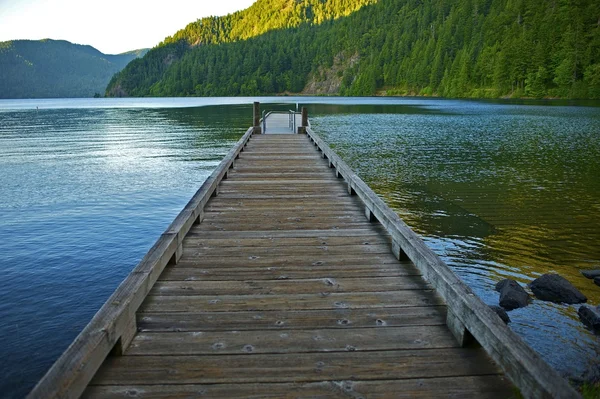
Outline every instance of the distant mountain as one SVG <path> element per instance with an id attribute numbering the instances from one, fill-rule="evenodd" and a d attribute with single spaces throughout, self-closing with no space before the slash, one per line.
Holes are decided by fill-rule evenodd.
<path id="1" fill-rule="evenodd" d="M 0 42 L 0 98 L 46 98 L 69 97 L 92 97 L 96 93 L 103 94 L 108 83 L 113 75 L 121 70 L 132 60 L 144 55 L 149 49 L 136 50 L 116 55 L 107 55 L 88 45 L 80 45 L 61 40 L 44 39 L 39 41 L 25 40 L 19 40 Z"/>
<path id="2" fill-rule="evenodd" d="M 248 9 L 223 17 L 206 18 L 189 25 L 153 49 L 143 58 L 132 62 L 112 79 L 107 89 L 107 96 L 248 96 L 285 93 L 361 95 L 435 95 L 447 97 L 505 97 L 600 98 L 600 2 L 596 0 L 559 1 L 546 0 L 258 0 Z"/>

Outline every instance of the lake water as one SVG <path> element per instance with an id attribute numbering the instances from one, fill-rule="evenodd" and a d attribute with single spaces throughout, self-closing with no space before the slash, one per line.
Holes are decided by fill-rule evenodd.
<path id="1" fill-rule="evenodd" d="M 79 332 L 160 235 L 251 122 L 251 100 L 247 98 L 212 99 L 142 99 L 0 100 L 0 349 L 0 397 L 20 397 L 26 394 Z M 600 108 L 595 104 L 520 103 L 380 98 L 261 98 L 265 109 L 294 109 L 296 101 L 308 107 L 313 127 L 386 202 L 395 209 L 487 304 L 498 304 L 498 295 L 492 288 L 498 280 L 509 276 L 525 284 L 545 272 L 559 272 L 588 296 L 590 304 L 600 303 L 600 288 L 579 274 L 580 268 L 600 268 Z M 564 376 L 580 377 L 600 359 L 600 341 L 578 321 L 576 307 L 534 301 L 529 307 L 510 312 L 511 326 Z"/>

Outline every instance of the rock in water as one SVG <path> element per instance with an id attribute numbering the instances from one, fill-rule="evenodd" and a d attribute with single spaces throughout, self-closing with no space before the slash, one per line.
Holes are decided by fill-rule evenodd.
<path id="1" fill-rule="evenodd" d="M 580 271 L 586 278 L 591 279 L 600 278 L 600 270 L 582 270 Z"/>
<path id="2" fill-rule="evenodd" d="M 586 305 L 582 305 L 578 310 L 578 314 L 583 323 L 592 329 L 596 333 L 600 333 L 600 307 L 596 308 L 593 308 Z"/>
<path id="3" fill-rule="evenodd" d="M 545 274 L 530 283 L 530 288 L 538 299 L 559 303 L 574 304 L 586 302 L 587 298 L 567 280 L 557 274 Z"/>
<path id="4" fill-rule="evenodd" d="M 600 286 L 600 277 L 595 277 L 594 280 L 593 280 L 596 285 Z"/>
<path id="5" fill-rule="evenodd" d="M 510 279 L 505 279 L 496 284 L 496 289 L 500 294 L 500 298 L 499 303 L 502 308 L 509 310 L 527 306 L 529 301 L 529 296 L 525 290 L 515 281 Z"/>
<path id="6" fill-rule="evenodd" d="M 490 305 L 489 307 L 501 318 L 503 322 L 507 324 L 511 321 L 506 311 L 502 308 L 498 306 L 494 306 Z"/>

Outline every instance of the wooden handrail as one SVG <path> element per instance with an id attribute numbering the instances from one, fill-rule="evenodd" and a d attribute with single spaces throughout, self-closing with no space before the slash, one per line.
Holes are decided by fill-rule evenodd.
<path id="1" fill-rule="evenodd" d="M 376 195 L 328 145 L 308 126 L 305 132 L 329 162 L 329 166 L 336 169 L 336 175 L 345 179 L 350 193 L 358 195 L 365 207 L 365 214 L 370 221 L 376 219 L 381 223 L 392 238 L 392 250 L 398 259 L 409 258 L 421 272 L 424 279 L 430 283 L 447 303 L 448 311 L 447 325 L 463 346 L 472 337 L 485 349 L 488 354 L 504 371 L 509 378 L 526 398 L 579 398 L 579 394 L 527 344 L 515 333 L 486 305 L 473 292 L 423 241 L 394 211 L 390 209 L 380 197 Z"/>
<path id="2" fill-rule="evenodd" d="M 203 217 L 203 210 L 210 197 L 218 193 L 218 185 L 224 178 L 253 134 L 255 128 L 251 127 L 228 153 L 150 250 L 95 315 L 90 322 L 81 332 L 29 394 L 27 398 L 78 398 L 91 380 L 110 351 L 122 352 L 126 349 L 136 332 L 136 312 L 166 266 L 177 262 L 182 254 L 182 241 L 194 223 L 199 223 Z"/>

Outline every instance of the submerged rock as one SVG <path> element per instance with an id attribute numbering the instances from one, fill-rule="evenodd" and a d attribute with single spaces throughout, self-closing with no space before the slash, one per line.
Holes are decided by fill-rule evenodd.
<path id="1" fill-rule="evenodd" d="M 595 279 L 593 280 L 596 285 L 600 286 L 600 277 L 595 277 L 597 278 L 593 278 Z"/>
<path id="2" fill-rule="evenodd" d="M 545 274 L 530 283 L 530 288 L 538 299 L 559 303 L 574 304 L 586 302 L 587 298 L 567 280 L 558 274 Z"/>
<path id="3" fill-rule="evenodd" d="M 510 279 L 506 279 L 499 282 L 495 287 L 496 291 L 500 292 L 500 298 L 499 303 L 502 308 L 509 310 L 527 306 L 529 302 L 529 296 L 525 290 L 515 281 Z"/>
<path id="4" fill-rule="evenodd" d="M 583 323 L 592 329 L 596 333 L 600 333 L 600 306 L 594 308 L 586 305 L 582 305 L 578 310 L 578 314 Z"/>
<path id="5" fill-rule="evenodd" d="M 503 322 L 507 324 L 511 321 L 506 311 L 502 308 L 498 306 L 496 306 L 490 305 L 489 307 L 501 318 Z"/>
<path id="6" fill-rule="evenodd" d="M 590 279 L 600 278 L 600 270 L 580 270 L 581 274 L 587 278 Z"/>

